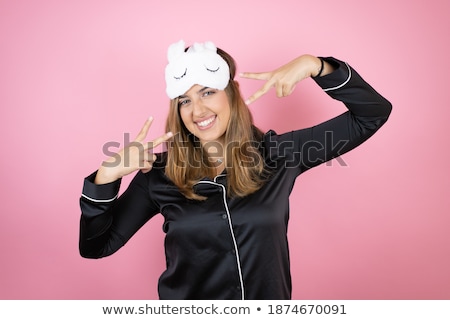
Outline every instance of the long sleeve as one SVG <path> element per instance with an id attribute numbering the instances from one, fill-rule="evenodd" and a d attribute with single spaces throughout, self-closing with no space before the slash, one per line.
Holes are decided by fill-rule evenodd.
<path id="1" fill-rule="evenodd" d="M 121 180 L 103 185 L 97 185 L 93 182 L 95 178 L 96 172 L 85 178 L 80 203 L 81 211 L 79 247 L 80 253 L 84 258 L 98 258 L 110 255 L 116 251 L 126 243 L 136 231 L 140 229 L 151 217 L 158 213 L 158 209 L 156 205 L 150 198 L 149 194 L 147 177 L 139 171 L 134 178 L 125 192 L 119 198 L 118 195 Z"/>
<path id="2" fill-rule="evenodd" d="M 323 77 L 313 78 L 320 87 L 332 98 L 343 102 L 348 109 L 348 111 L 334 118 L 312 127 L 277 135 L 273 133 L 266 135 L 266 143 L 270 148 L 270 155 L 271 159 L 282 156 L 285 164 L 299 169 L 299 174 L 309 169 L 339 156 L 353 149 L 368 139 L 386 122 L 392 109 L 391 103 L 377 92 L 351 67 L 346 63 L 333 58 L 323 58 L 328 62 L 332 64 L 335 68 L 334 72 Z"/>

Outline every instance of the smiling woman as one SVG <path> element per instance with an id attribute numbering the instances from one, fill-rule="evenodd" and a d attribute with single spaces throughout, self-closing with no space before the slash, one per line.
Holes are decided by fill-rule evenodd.
<path id="1" fill-rule="evenodd" d="M 290 95 L 299 81 L 311 77 L 333 98 L 343 102 L 349 111 L 316 126 L 282 134 L 271 131 L 264 133 L 255 126 L 248 105 L 244 102 L 235 77 L 236 64 L 231 56 L 210 42 L 195 44 L 186 51 L 182 41 L 170 46 L 168 53 L 169 63 L 166 69 L 167 93 L 170 99 L 170 109 L 166 125 L 167 133 L 149 143 L 145 141 L 152 119 L 146 121 L 135 141 L 102 164 L 100 168 L 85 179 L 81 200 L 80 253 L 87 258 L 98 258 L 112 254 L 125 244 L 148 220 L 160 212 L 164 218 L 166 269 L 160 277 L 158 290 L 160 299 L 291 299 L 291 279 L 287 231 L 289 216 L 289 197 L 297 177 L 309 169 L 351 150 L 372 136 L 386 121 L 391 111 L 391 104 L 362 79 L 357 72 L 346 63 L 333 58 L 319 58 L 309 55 L 303 55 L 271 72 L 241 74 L 243 78 L 265 80 L 265 85 L 248 99 L 247 103 L 253 102 L 274 87 L 279 98 Z M 120 177 L 138 171 L 126 191 L 119 198 Z M 167 151 L 152 155 L 150 150 L 161 143 L 167 143 Z M 346 142 L 337 148 L 329 144 L 330 133 L 334 140 Z M 128 155 L 131 165 L 116 161 L 123 158 L 124 154 Z"/>
<path id="2" fill-rule="evenodd" d="M 184 78 L 185 83 L 167 81 L 167 91 L 180 87 L 179 91 L 180 95 L 171 100 L 168 118 L 166 124 L 166 131 L 177 133 L 171 141 L 167 159 L 166 174 L 187 198 L 200 200 L 206 198 L 193 192 L 193 187 L 199 179 L 206 177 L 212 179 L 227 167 L 227 190 L 230 196 L 246 196 L 258 190 L 264 182 L 264 161 L 258 147 L 263 135 L 262 131 L 254 126 L 252 115 L 239 90 L 239 83 L 234 80 L 236 71 L 236 64 L 233 58 L 227 53 L 219 48 L 216 55 L 216 60 L 224 60 L 227 67 L 222 68 L 230 73 L 214 73 L 204 72 L 203 60 L 196 62 L 203 77 L 194 79 Z M 188 50 L 185 55 L 196 55 L 198 51 Z M 191 88 L 186 92 L 181 92 L 185 86 Z M 224 82 L 228 85 L 223 90 L 217 89 L 222 87 Z M 168 73 L 169 65 L 166 69 L 166 79 L 169 78 Z M 190 69 L 197 68 L 191 64 Z M 208 48 L 216 48 L 210 44 Z M 193 46 L 199 49 L 199 45 Z"/>

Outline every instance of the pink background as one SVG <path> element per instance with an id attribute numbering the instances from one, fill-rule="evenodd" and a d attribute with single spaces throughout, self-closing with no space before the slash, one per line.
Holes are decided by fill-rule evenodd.
<path id="1" fill-rule="evenodd" d="M 381 93 L 393 103 L 394 109 L 389 122 L 367 143 L 343 157 L 346 167 L 334 161 L 306 173 L 298 181 L 293 193 L 289 237 L 292 252 L 293 299 L 450 299 L 450 177 L 448 132 L 450 113 L 448 80 L 450 51 L 448 46 L 449 6 L 447 1 L 330 1 L 181 1 L 132 1 L 90 0 L 64 1 L 0 0 L 0 90 L 2 153 L 0 166 L 2 183 L 0 210 L 0 299 L 156 299 L 157 278 L 164 268 L 162 220 L 159 216 L 149 223 L 118 253 L 102 260 L 85 260 L 78 255 L 79 198 L 84 177 L 97 168 L 103 159 L 102 146 L 109 141 L 123 142 L 124 133 L 135 135 L 150 114 L 157 118 L 149 136 L 154 137 L 163 132 L 168 103 L 164 90 L 163 72 L 166 62 L 166 47 L 182 38 L 187 42 L 211 40 L 232 54 L 238 62 L 239 71 L 268 71 L 303 53 L 334 56 L 349 62 Z M 257 124 L 264 130 L 272 129 L 281 132 L 312 125 L 343 112 L 343 106 L 327 97 L 309 78 L 299 85 L 292 96 L 279 101 L 273 91 L 251 106 Z M 262 83 L 241 80 L 244 96 L 252 94 Z"/>

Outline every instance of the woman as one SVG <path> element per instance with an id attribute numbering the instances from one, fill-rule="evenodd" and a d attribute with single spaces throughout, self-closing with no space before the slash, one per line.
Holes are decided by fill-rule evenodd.
<path id="1" fill-rule="evenodd" d="M 81 199 L 80 252 L 83 257 L 94 258 L 108 256 L 123 246 L 138 229 L 157 213 L 164 215 L 165 248 L 167 268 L 159 279 L 158 291 L 161 299 L 291 299 L 291 284 L 287 230 L 289 211 L 289 195 L 298 176 L 307 170 L 353 149 L 371 136 L 386 122 L 392 106 L 358 75 L 349 65 L 334 58 L 319 58 L 309 55 L 303 55 L 269 73 L 242 73 L 243 78 L 266 80 L 265 85 L 244 103 L 234 78 L 236 69 L 235 61 L 226 53 L 209 42 L 184 49 L 184 42 L 180 41 L 169 47 L 166 74 L 167 94 L 171 100 L 167 124 L 167 133 L 151 142 L 144 142 L 152 120 L 147 120 L 134 142 L 103 163 L 99 170 L 86 178 Z M 253 102 L 274 87 L 279 98 L 291 94 L 296 84 L 311 76 L 332 98 L 342 101 L 348 109 L 344 114 L 313 127 L 281 134 L 270 131 L 264 134 L 254 124 L 247 104 Z M 138 171 L 126 191 L 118 198 L 120 177 Z M 151 149 L 167 141 L 167 152 L 152 154 Z"/>

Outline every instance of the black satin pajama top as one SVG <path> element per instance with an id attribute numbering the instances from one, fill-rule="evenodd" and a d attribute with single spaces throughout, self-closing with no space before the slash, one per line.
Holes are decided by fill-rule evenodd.
<path id="1" fill-rule="evenodd" d="M 102 185 L 94 185 L 95 172 L 85 179 L 80 203 L 82 212 L 80 226 L 80 254 L 87 258 L 98 258 L 110 255 L 123 246 L 146 222 L 160 212 L 164 218 L 166 269 L 159 278 L 158 290 L 160 299 L 291 299 L 291 279 L 287 231 L 289 216 L 289 197 L 296 179 L 303 172 L 342 154 L 361 144 L 379 129 L 387 119 L 391 111 L 391 104 L 362 79 L 349 65 L 334 58 L 325 58 L 337 68 L 333 73 L 314 79 L 328 95 L 345 103 L 348 111 L 332 119 L 313 127 L 281 134 L 270 131 L 265 134 L 260 144 L 260 150 L 271 173 L 270 178 L 260 190 L 244 198 L 229 198 L 226 192 L 227 176 L 226 171 L 212 180 L 204 178 L 195 185 L 196 193 L 208 196 L 206 201 L 187 200 L 164 174 L 164 154 L 159 154 L 153 170 L 145 174 L 139 171 L 123 194 L 118 196 L 120 181 Z"/>

